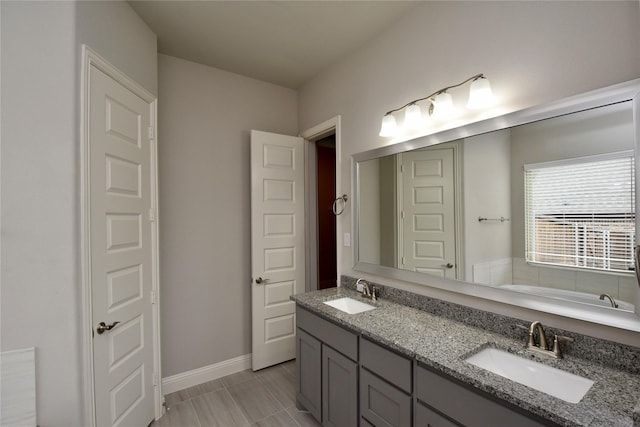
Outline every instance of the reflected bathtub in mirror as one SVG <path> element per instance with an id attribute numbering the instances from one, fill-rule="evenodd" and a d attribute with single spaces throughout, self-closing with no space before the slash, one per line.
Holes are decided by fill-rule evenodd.
<path id="1" fill-rule="evenodd" d="M 499 288 L 522 292 L 529 294 L 552 298 L 556 298 L 579 303 L 588 304 L 601 307 L 606 307 L 619 309 L 633 312 L 635 309 L 634 304 L 619 300 L 613 300 L 606 298 L 601 298 L 602 294 L 598 295 L 591 293 L 580 292 L 576 291 L 548 288 L 538 286 L 520 285 L 507 284 L 498 286 Z M 619 307 L 613 307 L 612 302 L 616 304 Z"/>

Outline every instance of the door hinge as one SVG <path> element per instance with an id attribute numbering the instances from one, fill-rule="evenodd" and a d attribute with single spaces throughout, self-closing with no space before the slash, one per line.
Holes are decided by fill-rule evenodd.
<path id="1" fill-rule="evenodd" d="M 401 211 L 401 219 L 404 219 L 405 215 L 404 211 Z"/>
<path id="2" fill-rule="evenodd" d="M 401 164 L 400 167 L 400 173 L 404 173 L 404 164 Z"/>
<path id="3" fill-rule="evenodd" d="M 405 265 L 405 257 L 402 257 L 402 265 Z"/>
<path id="4" fill-rule="evenodd" d="M 153 386 L 157 386 L 158 384 L 158 377 L 157 372 L 153 372 Z"/>
<path id="5" fill-rule="evenodd" d="M 154 222 L 155 222 L 156 218 L 156 213 L 155 209 L 149 209 L 149 221 Z"/>
<path id="6" fill-rule="evenodd" d="M 148 137 L 149 139 L 153 139 L 154 137 L 154 128 L 152 127 L 148 127 Z"/>
<path id="7" fill-rule="evenodd" d="M 155 304 L 156 302 L 156 293 L 155 291 L 151 291 L 150 294 L 151 304 Z"/>

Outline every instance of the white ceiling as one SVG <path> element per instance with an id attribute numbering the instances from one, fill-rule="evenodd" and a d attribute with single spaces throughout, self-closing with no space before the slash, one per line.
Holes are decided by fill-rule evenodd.
<path id="1" fill-rule="evenodd" d="M 384 1 L 313 1 L 309 0 L 287 1 L 158 1 L 132 1 L 128 3 L 157 35 L 159 52 L 283 86 L 296 89 L 330 65 L 353 52 L 421 2 L 388 0 Z"/>

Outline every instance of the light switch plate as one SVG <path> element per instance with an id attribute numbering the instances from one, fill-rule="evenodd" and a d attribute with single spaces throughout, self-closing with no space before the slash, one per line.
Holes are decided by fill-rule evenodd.
<path id="1" fill-rule="evenodd" d="M 351 242 L 350 233 L 344 233 L 343 240 L 343 244 L 345 247 L 349 247 L 351 246 Z"/>

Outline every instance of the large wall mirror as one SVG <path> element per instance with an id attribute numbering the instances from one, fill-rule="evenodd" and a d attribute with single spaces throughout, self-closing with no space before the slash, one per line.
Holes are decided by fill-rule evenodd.
<path id="1" fill-rule="evenodd" d="M 355 270 L 476 295 L 535 308 L 544 306 L 541 301 L 554 301 L 555 313 L 584 311 L 583 319 L 610 319 L 609 324 L 617 325 L 616 319 L 636 319 L 639 288 L 635 270 L 636 182 L 635 147 L 639 139 L 640 79 L 564 100 L 354 155 L 354 222 Z"/>

